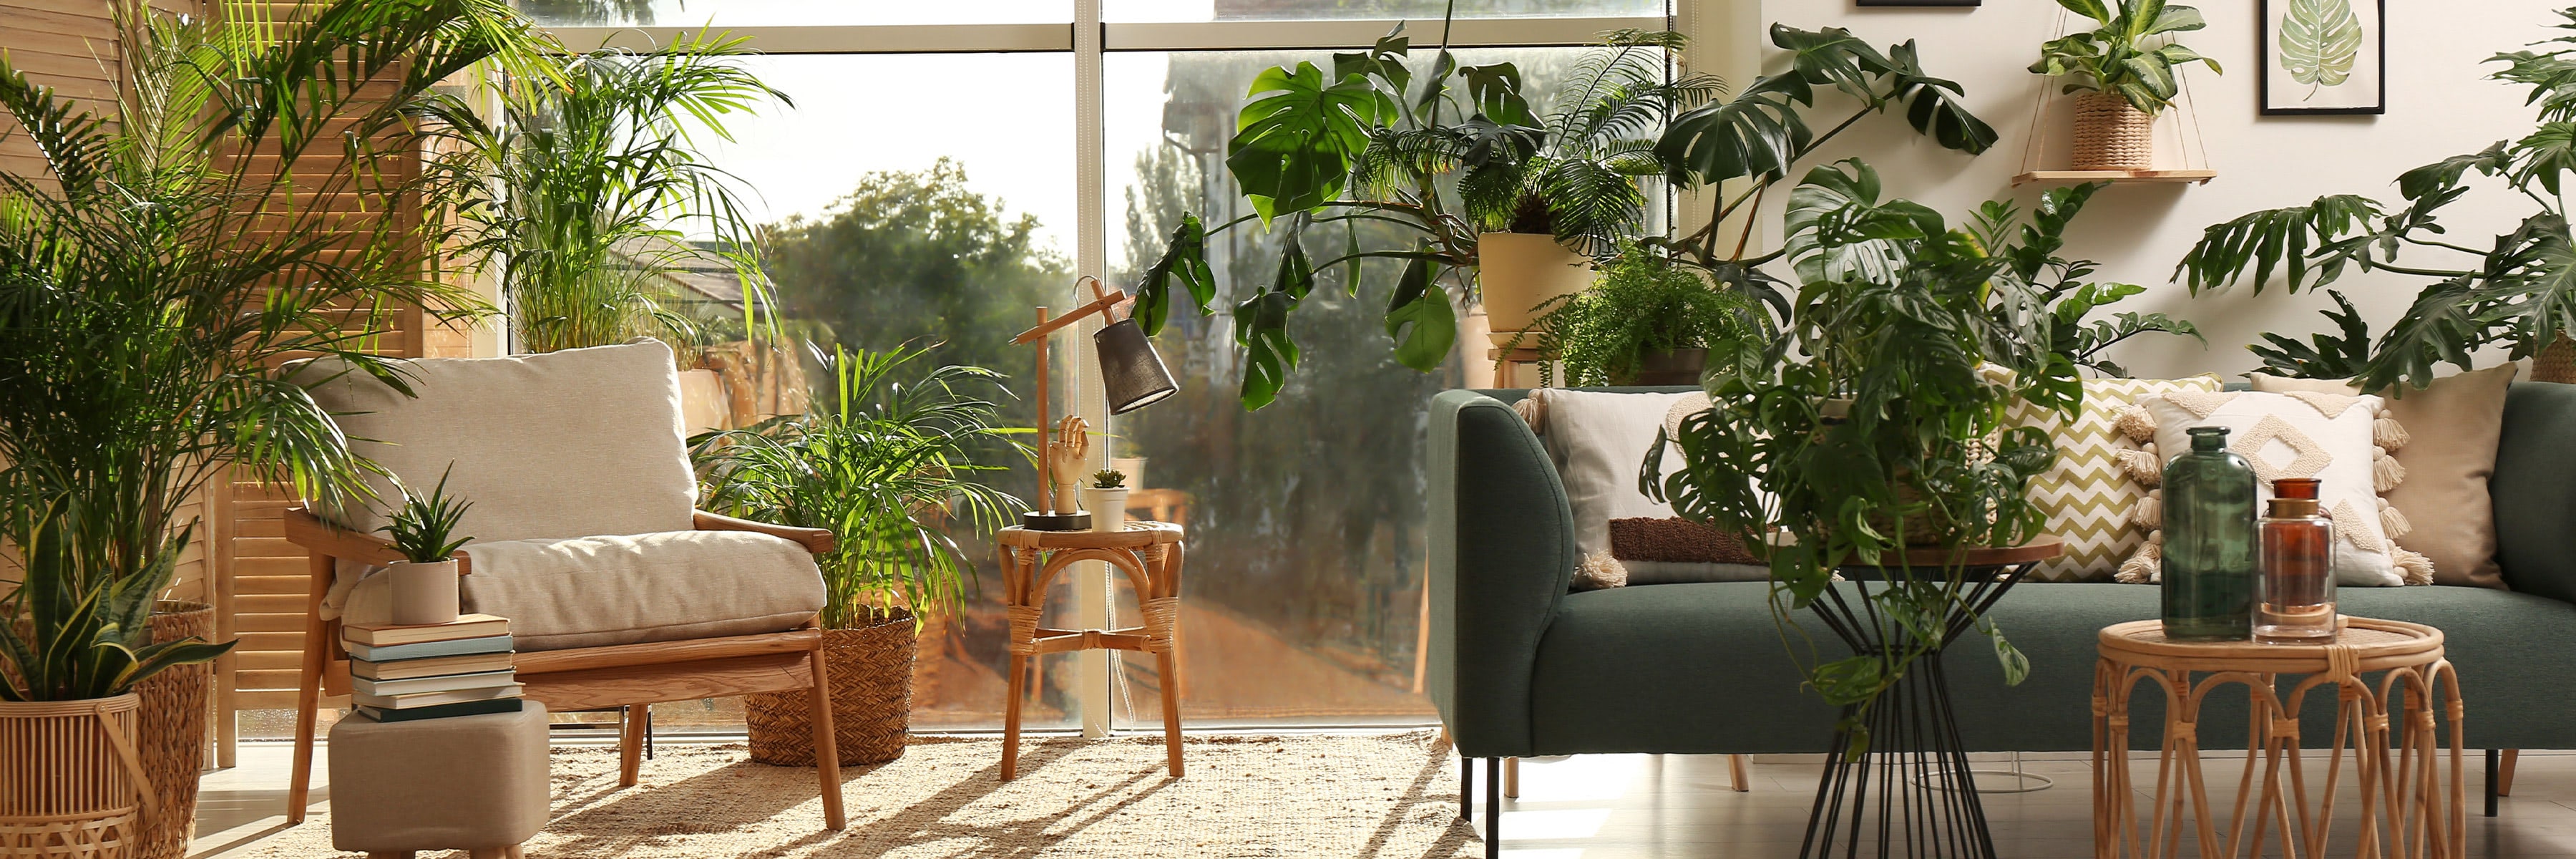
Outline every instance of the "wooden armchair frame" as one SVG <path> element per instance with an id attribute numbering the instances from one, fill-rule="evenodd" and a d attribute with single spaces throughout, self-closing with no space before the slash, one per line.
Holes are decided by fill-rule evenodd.
<path id="1" fill-rule="evenodd" d="M 845 825 L 823 641 L 818 624 L 810 621 L 805 627 L 780 633 L 519 653 L 512 661 L 525 695 L 558 712 L 766 692 L 810 690 L 820 789 L 828 829 L 841 830 Z M 339 621 L 321 619 L 321 609 L 340 558 L 376 565 L 404 560 L 386 540 L 335 526 L 305 507 L 285 511 L 284 531 L 288 541 L 310 551 L 311 586 L 297 707 L 296 740 L 288 813 L 289 824 L 302 822 L 308 802 L 318 707 L 323 694 L 347 695 L 351 684 L 345 654 L 339 644 Z M 818 555 L 833 551 L 837 542 L 830 531 L 766 524 L 695 510 L 694 529 L 758 532 L 787 539 Z M 637 784 L 644 727 L 643 712 L 629 709 L 620 729 L 620 787 Z M 459 575 L 472 573 L 466 563 L 459 563 Z"/>

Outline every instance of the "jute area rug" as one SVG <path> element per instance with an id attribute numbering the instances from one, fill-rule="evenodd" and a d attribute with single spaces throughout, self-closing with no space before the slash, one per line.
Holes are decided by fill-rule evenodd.
<path id="1" fill-rule="evenodd" d="M 635 788 L 618 790 L 614 749 L 564 749 L 551 755 L 553 820 L 528 846 L 529 857 L 883 857 L 898 859 L 953 857 L 1389 857 L 1449 859 L 1482 855 L 1478 832 L 1457 819 L 1457 769 L 1447 744 L 1427 733 L 1352 736 L 1192 736 L 1185 740 L 1186 777 L 1168 778 L 1160 738 L 1049 738 L 1024 741 L 1017 779 L 998 781 L 998 739 L 917 738 L 901 759 L 881 766 L 843 769 L 847 829 L 825 832 L 813 770 L 753 764 L 742 745 L 663 745 Z M 229 857 L 357 856 L 331 851 L 328 817 L 318 813 L 304 823 Z"/>

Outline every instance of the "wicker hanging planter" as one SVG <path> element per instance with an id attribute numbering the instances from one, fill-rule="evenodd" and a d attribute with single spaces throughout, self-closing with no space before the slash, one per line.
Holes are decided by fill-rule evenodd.
<path id="1" fill-rule="evenodd" d="M 2576 340 L 2571 340 L 2567 333 L 2562 332 L 2536 355 L 2533 362 L 2533 381 L 2576 384 Z"/>
<path id="2" fill-rule="evenodd" d="M 2108 170 L 2141 171 L 2154 169 L 2153 146 L 2154 117 L 2139 110 L 2121 96 L 2100 92 L 2088 92 L 2075 97 L 2071 157 L 2072 169 L 2080 171 Z"/>
<path id="3" fill-rule="evenodd" d="M 165 669 L 134 688 L 140 703 L 138 752 L 158 802 L 156 810 L 143 819 L 133 856 L 143 859 L 178 859 L 185 856 L 193 833 L 193 819 L 203 762 L 214 673 L 212 663 L 198 663 Z M 160 601 L 152 617 L 153 640 L 158 643 L 194 637 L 211 642 L 215 636 L 214 607 L 198 602 Z"/>
<path id="4" fill-rule="evenodd" d="M 131 693 L 110 698 L 26 703 L 0 702 L 0 859 L 128 859 L 135 856 L 139 827 L 156 803 L 135 748 L 140 697 Z"/>
<path id="5" fill-rule="evenodd" d="M 888 621 L 857 629 L 827 629 L 822 631 L 839 764 L 846 766 L 876 764 L 893 760 L 903 755 L 908 727 L 912 675 L 917 639 L 912 613 L 898 608 Z M 815 765 L 809 691 L 747 694 L 745 704 L 752 760 L 767 764 L 798 767 Z"/>

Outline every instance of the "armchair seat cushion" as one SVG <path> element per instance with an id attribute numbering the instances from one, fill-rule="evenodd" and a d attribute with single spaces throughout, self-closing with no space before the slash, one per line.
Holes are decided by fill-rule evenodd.
<path id="1" fill-rule="evenodd" d="M 741 531 L 674 531 L 631 535 L 476 542 L 462 550 L 471 558 L 471 574 L 462 577 L 462 609 L 510 618 L 517 649 L 524 652 L 697 639 L 787 631 L 804 625 L 821 610 L 827 598 L 819 569 L 805 547 L 780 537 Z M 349 600 L 348 618 L 383 616 L 389 589 L 381 576 L 372 576 L 360 583 Z"/>

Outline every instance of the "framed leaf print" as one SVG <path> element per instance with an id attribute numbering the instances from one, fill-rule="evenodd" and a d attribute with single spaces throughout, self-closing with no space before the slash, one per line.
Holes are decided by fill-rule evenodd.
<path id="1" fill-rule="evenodd" d="M 2260 113 L 2266 115 L 2343 115 L 2384 113 L 2386 92 L 2384 0 L 2260 0 Z"/>

